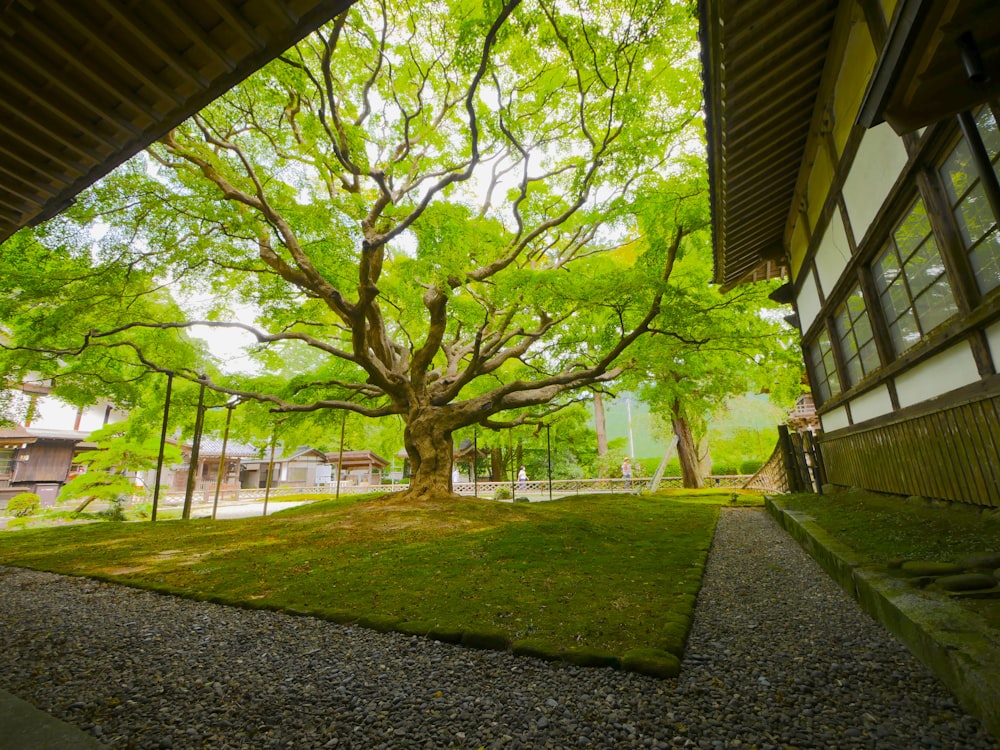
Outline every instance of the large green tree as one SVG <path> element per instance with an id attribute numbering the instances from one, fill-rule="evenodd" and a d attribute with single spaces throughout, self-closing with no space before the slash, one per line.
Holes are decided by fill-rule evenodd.
<path id="1" fill-rule="evenodd" d="M 361 2 L 185 124 L 82 198 L 59 241 L 94 269 L 95 286 L 111 266 L 204 300 L 202 324 L 250 331 L 263 350 L 278 343 L 316 351 L 292 383 L 268 390 L 235 378 L 209 377 L 211 389 L 268 403 L 277 413 L 343 409 L 366 417 L 400 416 L 413 473 L 409 492 L 418 497 L 449 493 L 453 432 L 473 424 L 514 423 L 573 400 L 572 393 L 620 375 L 624 352 L 658 323 L 674 263 L 700 216 L 692 217 L 682 208 L 700 189 L 699 164 L 681 158 L 700 144 L 698 61 L 694 19 L 687 4 L 663 0 L 609 0 L 600 4 L 551 0 L 444 0 L 435 3 Z M 200 321 L 179 317 L 157 321 L 144 317 L 85 330 L 69 321 L 48 343 L 24 327 L 18 334 L 63 356 L 86 345 L 122 346 L 153 369 L 161 367 L 146 340 Z M 638 237 L 643 197 L 654 193 L 674 209 L 655 233 Z M 259 311 L 253 323 L 232 323 L 237 304 Z M 92 251 L 94 221 L 107 230 Z M 71 335 L 84 338 L 74 347 L 53 346 Z M 35 297 L 42 309 L 59 303 Z"/>

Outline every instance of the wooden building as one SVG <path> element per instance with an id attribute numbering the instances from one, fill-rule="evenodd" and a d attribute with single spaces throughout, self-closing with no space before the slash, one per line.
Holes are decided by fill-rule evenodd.
<path id="1" fill-rule="evenodd" d="M 76 463 L 78 453 L 94 449 L 97 445 L 87 440 L 90 433 L 110 422 L 122 420 L 125 414 L 115 411 L 106 401 L 86 408 L 72 406 L 49 394 L 50 386 L 37 384 L 20 385 L 18 398 L 24 400 L 25 423 L 0 429 L 0 507 L 4 507 L 9 498 L 22 492 L 33 492 L 39 496 L 44 506 L 53 506 L 62 486 L 83 468 Z"/>
<path id="2" fill-rule="evenodd" d="M 341 475 L 341 481 L 355 486 L 368 485 L 377 485 L 382 483 L 382 472 L 390 463 L 386 460 L 371 450 L 352 450 L 341 453 L 337 452 L 326 453 L 326 458 L 333 466 L 335 471 L 339 468 Z M 336 474 L 332 481 L 336 481 Z"/>
<path id="3" fill-rule="evenodd" d="M 306 446 L 298 448 L 287 456 L 274 457 L 271 482 L 271 487 L 312 487 L 331 483 L 332 469 L 326 454 L 319 450 Z M 242 464 L 241 486 L 245 489 L 250 488 L 263 488 L 267 486 L 268 472 L 272 462 L 266 459 L 244 460 Z"/>
<path id="4" fill-rule="evenodd" d="M 223 459 L 223 441 L 219 438 L 204 436 L 200 441 L 194 489 L 195 493 L 206 499 L 213 497 L 215 489 L 219 481 L 220 464 Z M 253 446 L 229 440 L 225 447 L 225 455 L 220 492 L 227 494 L 237 493 L 241 485 L 241 464 L 247 458 L 259 456 L 260 451 Z M 176 466 L 165 466 L 161 479 L 161 486 L 165 492 L 182 493 L 186 491 L 192 446 L 189 442 L 180 446 L 183 463 Z M 151 470 L 145 474 L 145 485 L 151 488 L 155 480 L 155 471 Z"/>
<path id="5" fill-rule="evenodd" d="M 827 480 L 833 484 L 992 506 L 1000 505 L 1000 321 L 1000 4 L 965 0 L 796 0 L 700 1 L 716 279 L 724 288 L 786 273 L 790 281 L 774 297 L 793 306 L 822 430 L 819 442 Z"/>

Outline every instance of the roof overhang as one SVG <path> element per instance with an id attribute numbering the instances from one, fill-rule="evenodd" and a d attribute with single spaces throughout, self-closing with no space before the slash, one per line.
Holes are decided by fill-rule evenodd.
<path id="1" fill-rule="evenodd" d="M 867 92 L 858 120 L 864 127 L 871 127 L 885 121 L 899 134 L 910 132 L 962 111 L 970 110 L 988 100 L 1000 97 L 1000 3 L 987 0 L 901 0 Z"/>
<path id="2" fill-rule="evenodd" d="M 46 220 L 72 203 L 74 196 L 350 5 L 355 0 L 171 0 L 60 2 L 45 0 L 0 0 L 0 243 L 19 228 Z"/>
<path id="3" fill-rule="evenodd" d="M 703 69 L 715 267 L 714 280 L 726 289 L 745 282 L 782 276 L 786 265 L 785 235 L 812 123 L 828 50 L 833 35 L 838 0 L 700 0 Z"/>
<path id="4" fill-rule="evenodd" d="M 782 274 L 786 261 L 787 229 L 811 131 L 822 118 L 815 103 L 824 83 L 824 66 L 836 32 L 838 13 L 849 5 L 832 0 L 769 2 L 765 0 L 700 0 L 701 30 L 715 269 L 714 280 L 725 288 Z M 994 0 L 899 0 L 857 122 L 868 128 L 886 120 L 898 133 L 908 132 L 1000 96 L 1000 4 Z"/>

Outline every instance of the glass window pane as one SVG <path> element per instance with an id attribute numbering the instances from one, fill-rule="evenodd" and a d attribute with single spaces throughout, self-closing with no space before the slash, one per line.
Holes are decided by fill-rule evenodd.
<path id="1" fill-rule="evenodd" d="M 957 309 L 948 278 L 943 275 L 915 301 L 915 310 L 925 335 L 956 313 Z"/>
<path id="2" fill-rule="evenodd" d="M 847 377 L 848 379 L 849 385 L 855 385 L 863 378 L 863 372 L 861 362 L 858 356 L 852 356 L 852 358 L 846 362 Z"/>
<path id="3" fill-rule="evenodd" d="M 987 151 L 991 158 L 996 156 L 1000 151 L 1000 130 L 998 130 L 997 123 L 989 106 L 984 106 L 976 118 L 977 127 Z"/>
<path id="4" fill-rule="evenodd" d="M 886 303 L 885 308 L 886 318 L 890 320 L 894 320 L 909 309 L 911 305 L 903 280 L 899 279 L 889 290 L 886 298 L 884 298 Z"/>
<path id="5" fill-rule="evenodd" d="M 883 254 L 876 262 L 873 272 L 875 284 L 880 293 L 885 291 L 898 277 L 900 272 L 899 262 L 894 248 L 890 245 Z"/>
<path id="6" fill-rule="evenodd" d="M 871 325 L 867 314 L 862 314 L 855 323 L 854 328 L 854 336 L 859 347 L 863 347 L 869 342 L 873 340 L 873 335 Z"/>
<path id="7" fill-rule="evenodd" d="M 992 231 L 970 254 L 970 260 L 981 294 L 1000 286 L 1000 233 L 995 226 Z"/>
<path id="8" fill-rule="evenodd" d="M 908 281 L 911 295 L 917 297 L 938 278 L 945 273 L 945 268 L 933 239 L 928 239 L 903 267 Z"/>
<path id="9" fill-rule="evenodd" d="M 965 193 L 976 179 L 972 166 L 972 159 L 968 144 L 963 138 L 942 166 L 941 171 L 952 206 L 956 203 L 961 195 Z"/>
<path id="10" fill-rule="evenodd" d="M 861 350 L 861 359 L 863 370 L 867 374 L 874 372 L 880 365 L 880 361 L 877 348 L 873 339 L 869 339 L 863 346 Z"/>
<path id="11" fill-rule="evenodd" d="M 965 246 L 970 247 L 978 241 L 989 229 L 995 222 L 992 210 L 981 184 L 977 185 L 959 204 L 955 213 Z"/>
<path id="12" fill-rule="evenodd" d="M 919 341 L 921 337 L 914 317 L 912 311 L 907 311 L 907 313 L 890 326 L 889 330 L 894 349 L 897 355 L 906 351 Z"/>
<path id="13" fill-rule="evenodd" d="M 918 200 L 906 218 L 893 234 L 904 263 L 911 253 L 931 232 L 930 225 L 923 202 Z"/>

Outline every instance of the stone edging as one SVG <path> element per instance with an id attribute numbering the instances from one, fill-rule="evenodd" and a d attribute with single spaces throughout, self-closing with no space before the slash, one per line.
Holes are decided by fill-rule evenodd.
<path id="1" fill-rule="evenodd" d="M 995 737 L 1000 738 L 1000 675 L 1000 633 L 988 627 L 985 621 L 942 596 L 914 588 L 833 538 L 808 515 L 787 509 L 779 497 L 768 496 L 764 499 L 767 510 L 792 537 L 820 564 L 823 569 L 873 617 L 904 643 L 906 647 L 944 682 L 967 711 L 978 717 Z"/>

